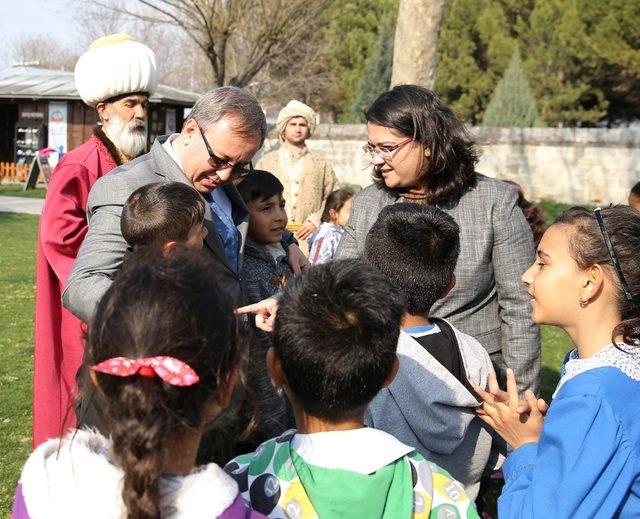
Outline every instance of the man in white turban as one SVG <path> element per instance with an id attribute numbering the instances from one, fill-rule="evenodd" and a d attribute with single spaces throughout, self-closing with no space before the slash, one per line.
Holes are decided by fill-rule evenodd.
<path id="1" fill-rule="evenodd" d="M 307 150 L 306 141 L 315 131 L 317 115 L 313 109 L 300 101 L 292 100 L 279 113 L 276 125 L 281 144 L 280 148 L 265 155 L 257 164 L 257 168 L 268 171 L 276 175 L 283 185 L 287 211 L 291 228 L 296 230 L 296 239 L 307 240 L 320 225 L 325 202 L 330 193 L 339 187 L 337 178 L 329 161 L 321 155 Z"/>
<path id="2" fill-rule="evenodd" d="M 53 171 L 40 221 L 38 246 L 34 360 L 34 396 L 33 447 L 49 438 L 56 437 L 76 424 L 71 404 L 75 390 L 75 376 L 81 362 L 83 353 L 81 321 L 61 306 L 61 297 L 80 247 L 87 232 L 86 210 L 89 191 L 98 178 L 144 152 L 147 141 L 146 119 L 148 98 L 157 88 L 157 75 L 155 55 L 148 47 L 126 35 L 117 34 L 97 39 L 79 59 L 75 68 L 75 84 L 81 99 L 96 110 L 101 123 L 87 141 L 64 156 Z"/>

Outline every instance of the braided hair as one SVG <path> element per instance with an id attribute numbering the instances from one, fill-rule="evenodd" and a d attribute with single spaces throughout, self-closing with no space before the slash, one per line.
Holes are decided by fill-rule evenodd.
<path id="1" fill-rule="evenodd" d="M 88 332 L 86 362 L 91 366 L 116 357 L 140 358 L 159 356 L 170 356 L 185 362 L 201 377 L 198 383 L 185 387 L 171 385 L 156 377 L 152 378 L 138 375 L 123 377 L 95 372 L 97 406 L 102 412 L 110 428 L 115 456 L 124 473 L 122 497 L 130 519 L 157 519 L 163 516 L 160 500 L 159 484 L 166 452 L 166 439 L 170 432 L 200 428 L 206 418 L 204 410 L 220 395 L 221 389 L 227 387 L 232 373 L 239 363 L 245 344 L 235 317 L 231 298 L 220 286 L 214 265 L 202 251 L 178 248 L 167 255 L 151 250 L 135 255 L 126 263 L 101 301 Z"/>

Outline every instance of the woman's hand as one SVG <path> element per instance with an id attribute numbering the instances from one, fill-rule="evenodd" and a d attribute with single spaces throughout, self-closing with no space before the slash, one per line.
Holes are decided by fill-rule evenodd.
<path id="1" fill-rule="evenodd" d="M 307 258 L 297 245 L 292 243 L 288 248 L 289 255 L 288 262 L 293 271 L 295 276 L 300 275 L 304 271 L 312 267 Z"/>
<path id="2" fill-rule="evenodd" d="M 273 297 L 272 298 L 268 298 L 251 305 L 244 306 L 235 310 L 235 314 L 246 314 L 250 313 L 255 314 L 255 321 L 256 327 L 266 332 L 271 333 L 273 330 L 274 325 L 278 308 L 278 299 Z"/>
<path id="3" fill-rule="evenodd" d="M 530 412 L 521 414 L 517 411 L 520 406 L 516 381 L 513 372 L 510 368 L 507 372 L 507 392 L 499 391 L 495 396 L 491 393 L 484 390 L 472 382 L 473 388 L 483 401 L 482 406 L 477 412 L 481 420 L 489 425 L 515 449 L 526 443 L 538 443 L 544 421 L 544 417 L 539 408 L 537 399 L 529 390 L 525 395 L 525 400 Z M 492 379 L 495 383 L 495 373 Z"/>
<path id="4" fill-rule="evenodd" d="M 296 239 L 300 240 L 304 240 L 310 237 L 317 229 L 316 225 L 311 222 L 307 220 L 304 223 L 295 235 L 294 235 Z"/>

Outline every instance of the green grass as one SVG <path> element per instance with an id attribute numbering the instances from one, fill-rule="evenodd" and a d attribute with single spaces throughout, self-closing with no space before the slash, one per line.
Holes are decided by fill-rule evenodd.
<path id="1" fill-rule="evenodd" d="M 33 358 L 33 310 L 37 227 L 38 217 L 34 216 L 0 212 L 0 310 L 0 387 L 0 516 L 10 509 L 13 494 L 22 466 L 28 454 L 31 441 L 31 421 Z M 559 329 L 542 327 L 542 377 L 541 396 L 549 401 L 559 377 L 559 368 L 566 352 L 572 347 L 565 333 Z M 557 214 L 567 206 L 546 201 L 541 204 L 548 213 Z M 497 496 L 498 490 L 494 488 L 492 495 Z M 0 193 L 5 188 L 13 186 L 0 186 Z"/>
<path id="2" fill-rule="evenodd" d="M 554 390 L 560 377 L 560 369 L 563 360 L 567 352 L 574 347 L 569 337 L 563 330 L 554 327 L 542 326 L 542 362 L 541 377 L 540 396 L 549 403 Z"/>
<path id="3" fill-rule="evenodd" d="M 33 189 L 27 190 L 25 191 L 22 183 L 18 184 L 0 184 L 0 196 L 16 196 L 28 198 L 33 198 L 44 199 L 46 195 L 46 190 L 44 187 L 40 187 Z"/>
<path id="4" fill-rule="evenodd" d="M 0 515 L 5 516 L 10 507 L 14 490 L 22 466 L 28 454 L 31 442 L 32 390 L 33 362 L 33 330 L 35 263 L 38 216 L 8 213 L 0 213 L 0 306 L 0 417 Z"/>
<path id="5" fill-rule="evenodd" d="M 537 203 L 542 209 L 544 213 L 545 217 L 545 222 L 547 226 L 550 226 L 561 213 L 566 209 L 576 204 L 568 204 L 556 202 L 552 200 L 548 199 L 543 199 Z M 597 206 L 590 204 L 582 204 L 588 208 L 593 209 Z"/>

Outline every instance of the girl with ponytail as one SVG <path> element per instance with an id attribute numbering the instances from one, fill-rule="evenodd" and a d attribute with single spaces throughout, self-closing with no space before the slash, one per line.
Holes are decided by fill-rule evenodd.
<path id="1" fill-rule="evenodd" d="M 142 519 L 179 518 L 239 518 L 262 517 L 246 508 L 236 483 L 214 463 L 195 468 L 197 451 L 205 428 L 228 404 L 239 374 L 245 343 L 236 319 L 230 297 L 220 288 L 214 266 L 201 251 L 177 249 L 166 255 L 151 251 L 134 256 L 123 268 L 99 305 L 88 331 L 85 363 L 90 371 L 93 387 L 83 389 L 96 399 L 96 406 L 112 437 L 107 438 L 93 430 L 74 430 L 62 439 L 49 440 L 35 449 L 24 467 L 14 502 L 13 519 L 66 518 Z"/>
<path id="2" fill-rule="evenodd" d="M 522 275 L 531 297 L 532 319 L 535 323 L 552 325 L 565 329 L 576 346 L 565 358 L 559 383 L 550 407 L 527 391 L 524 402 L 519 402 L 513 373 L 508 373 L 508 392 L 476 390 L 484 402 L 477 414 L 515 449 L 503 466 L 505 485 L 497 505 L 501 519 L 514 518 L 640 517 L 640 422 L 637 417 L 640 406 L 640 213 L 626 206 L 592 210 L 573 208 L 565 211 L 545 233 L 538 247 L 536 262 Z"/>

